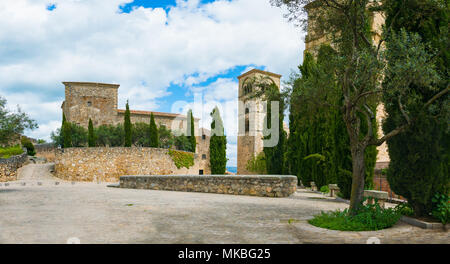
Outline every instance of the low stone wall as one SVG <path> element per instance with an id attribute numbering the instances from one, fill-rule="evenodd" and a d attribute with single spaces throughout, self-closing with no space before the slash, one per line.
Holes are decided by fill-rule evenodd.
<path id="1" fill-rule="evenodd" d="M 125 175 L 153 175 L 188 174 L 198 174 L 200 170 L 209 173 L 209 168 L 202 167 L 201 158 L 198 154 L 194 156 L 194 165 L 188 168 L 183 167 L 177 168 L 167 149 L 149 148 L 140 148 L 134 147 L 130 148 L 122 147 L 115 147 L 113 148 L 104 147 L 100 148 L 77 148 L 57 149 L 55 152 L 55 170 L 56 176 L 64 180 L 73 181 L 86 181 L 119 182 L 119 177 Z"/>
<path id="2" fill-rule="evenodd" d="M 25 152 L 24 154 L 11 157 L 12 158 L 4 159 L 0 159 L 0 182 L 14 181 L 17 180 L 17 170 L 24 165 L 27 161 L 27 155 Z"/>
<path id="3" fill-rule="evenodd" d="M 296 191 L 297 185 L 297 177 L 293 176 L 251 175 L 239 175 L 235 176 L 225 175 L 205 175 L 201 176 L 193 175 L 159 175 L 155 176 L 124 176 L 120 177 L 120 188 L 146 189 L 176 191 L 214 193 L 223 194 L 243 195 L 267 197 L 288 197 Z"/>
<path id="4" fill-rule="evenodd" d="M 45 144 L 38 144 L 34 145 L 36 153 L 36 157 L 44 158 L 48 161 L 46 162 L 54 162 L 55 160 L 55 153 L 56 149 L 53 143 L 47 143 Z"/>

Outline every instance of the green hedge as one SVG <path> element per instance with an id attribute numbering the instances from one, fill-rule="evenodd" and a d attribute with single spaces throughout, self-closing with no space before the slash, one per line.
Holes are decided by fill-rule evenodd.
<path id="1" fill-rule="evenodd" d="M 9 158 L 13 156 L 20 155 L 24 153 L 23 149 L 18 145 L 17 146 L 5 148 L 0 148 L 0 158 L 4 158 L 3 159 Z"/>

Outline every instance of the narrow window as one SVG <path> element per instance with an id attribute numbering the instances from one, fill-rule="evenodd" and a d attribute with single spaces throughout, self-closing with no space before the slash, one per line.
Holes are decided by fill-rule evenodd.
<path id="1" fill-rule="evenodd" d="M 204 170 L 199 170 L 199 175 L 204 175 Z"/>
<path id="2" fill-rule="evenodd" d="M 92 102 L 90 101 L 87 102 L 88 107 L 91 107 L 92 106 Z"/>
<path id="3" fill-rule="evenodd" d="M 205 140 L 206 140 L 206 135 L 202 135 L 202 139 Z"/>
<path id="4" fill-rule="evenodd" d="M 245 132 L 248 133 L 249 131 L 250 126 L 249 121 L 249 119 L 246 119 L 245 124 Z"/>

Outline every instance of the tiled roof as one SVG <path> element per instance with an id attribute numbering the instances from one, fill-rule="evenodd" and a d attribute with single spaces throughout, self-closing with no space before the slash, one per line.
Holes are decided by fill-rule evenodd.
<path id="1" fill-rule="evenodd" d="M 185 117 L 187 116 L 178 114 L 161 112 L 145 111 L 134 110 L 130 110 L 130 113 L 136 115 L 150 115 L 153 113 L 154 116 L 169 117 L 175 118 L 178 117 L 187 118 Z M 121 109 L 117 109 L 118 113 L 124 114 L 126 110 Z M 198 120 L 198 118 L 193 118 L 196 120 Z"/>

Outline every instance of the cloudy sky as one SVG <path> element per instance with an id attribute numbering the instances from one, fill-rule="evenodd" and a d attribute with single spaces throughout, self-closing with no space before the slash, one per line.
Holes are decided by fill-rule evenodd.
<path id="1" fill-rule="evenodd" d="M 64 99 L 64 87 L 61 81 L 83 81 L 113 83 L 119 83 L 119 107 L 123 108 L 128 98 L 132 109 L 171 112 L 184 112 L 195 100 L 204 106 L 194 108 L 194 115 L 203 119 L 203 126 L 209 128 L 209 113 L 215 105 L 219 105 L 225 121 L 228 138 L 228 166 L 236 166 L 237 96 L 237 76 L 254 67 L 282 74 L 285 81 L 301 61 L 304 47 L 303 33 L 283 18 L 283 10 L 270 5 L 268 0 L 63 0 L 0 0 L 0 95 L 6 98 L 11 109 L 18 105 L 39 123 L 39 129 L 25 132 L 28 136 L 49 140 L 50 133 L 60 126 L 62 113 L 60 106 Z"/>

